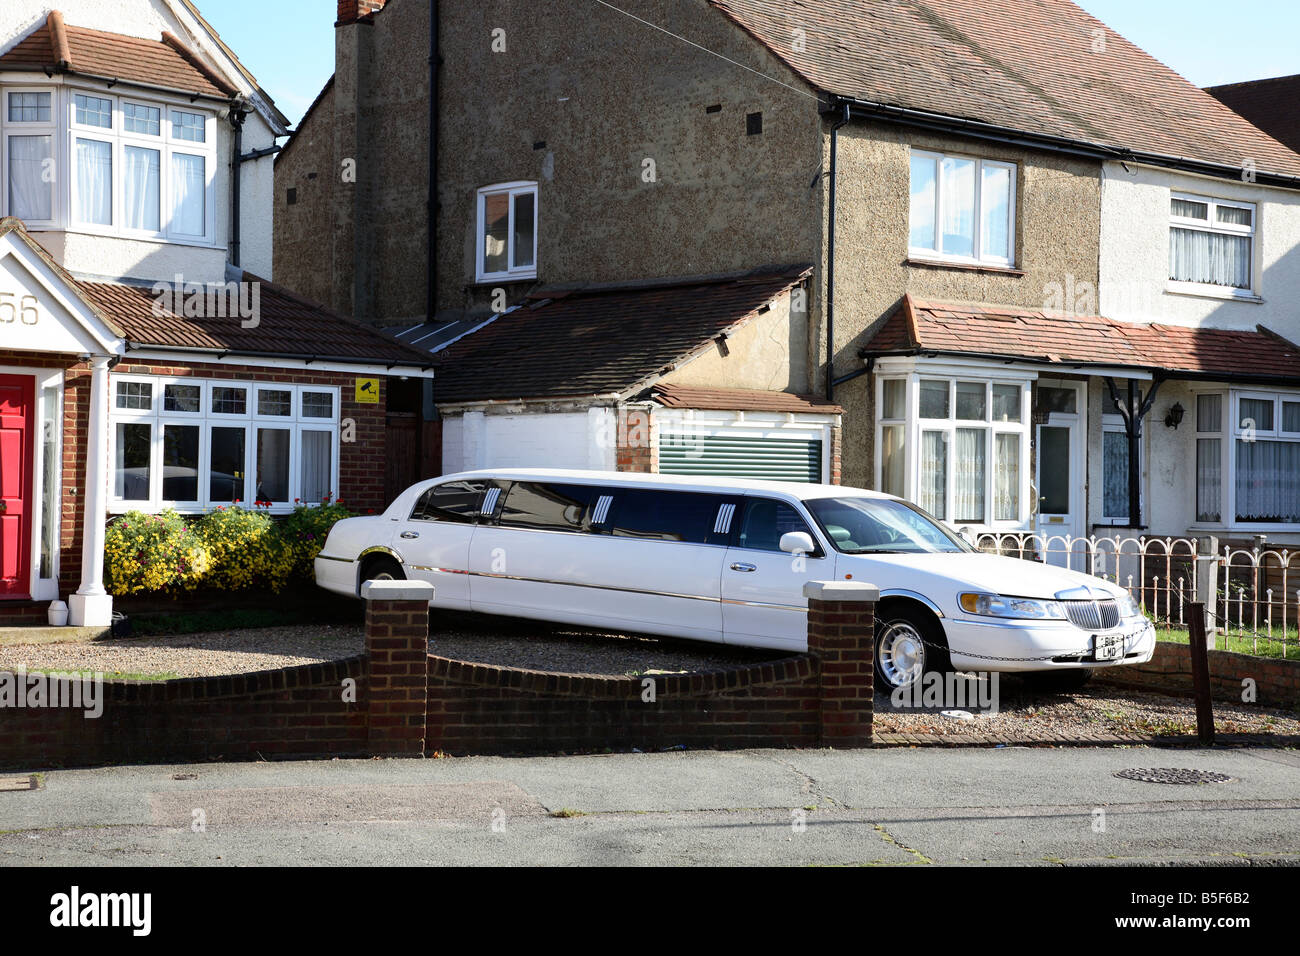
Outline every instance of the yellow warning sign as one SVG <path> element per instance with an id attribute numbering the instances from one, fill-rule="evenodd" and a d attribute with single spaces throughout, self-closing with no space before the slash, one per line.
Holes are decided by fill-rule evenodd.
<path id="1" fill-rule="evenodd" d="M 380 383 L 378 378 L 357 378 L 355 392 L 356 396 L 355 401 L 360 404 L 379 404 Z"/>

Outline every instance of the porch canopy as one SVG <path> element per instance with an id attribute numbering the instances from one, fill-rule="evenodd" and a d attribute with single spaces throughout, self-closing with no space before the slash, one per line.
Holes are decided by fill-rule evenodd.
<path id="1" fill-rule="evenodd" d="M 1051 368 L 1056 371 L 1102 377 L 1123 420 L 1129 444 L 1128 466 L 1129 519 L 1134 528 L 1141 525 L 1139 446 L 1143 420 L 1150 411 L 1161 383 L 1168 380 L 1205 381 L 1294 386 L 1300 379 L 1300 346 L 1260 325 L 1254 331 L 1122 322 L 1099 316 L 1077 315 L 1001 305 L 921 301 L 908 294 L 859 353 L 871 368 L 877 359 L 889 356 L 954 357 Z M 1132 372 L 1149 374 L 1152 386 L 1141 400 Z M 1114 384 L 1121 371 L 1128 384 L 1122 396 Z"/>

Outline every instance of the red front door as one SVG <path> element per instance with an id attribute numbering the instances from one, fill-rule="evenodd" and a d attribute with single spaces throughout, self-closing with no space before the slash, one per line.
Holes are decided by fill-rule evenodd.
<path id="1" fill-rule="evenodd" d="M 0 375 L 0 599 L 30 597 L 31 530 L 34 378 L 26 376 Z"/>

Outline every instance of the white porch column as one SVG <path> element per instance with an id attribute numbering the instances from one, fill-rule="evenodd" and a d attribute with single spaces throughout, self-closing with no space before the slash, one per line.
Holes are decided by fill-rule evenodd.
<path id="1" fill-rule="evenodd" d="M 83 492 L 84 510 L 82 533 L 83 538 L 81 583 L 77 592 L 69 597 L 69 623 L 76 626 L 108 627 L 112 623 L 112 598 L 103 587 L 103 577 L 108 486 L 108 404 L 109 356 L 96 356 L 91 359 L 91 395 L 87 427 L 86 476 Z"/>

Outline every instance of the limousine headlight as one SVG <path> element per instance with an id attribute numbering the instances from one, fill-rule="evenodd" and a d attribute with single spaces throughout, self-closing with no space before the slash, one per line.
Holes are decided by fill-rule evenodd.
<path id="1" fill-rule="evenodd" d="M 1057 601 L 1047 601 L 985 593 L 967 592 L 959 595 L 959 603 L 963 610 L 970 614 L 1013 619 L 1065 619 L 1066 615 L 1063 606 Z"/>
<path id="2" fill-rule="evenodd" d="M 1127 592 L 1123 592 L 1115 598 L 1121 618 L 1132 618 L 1144 616 L 1139 603 Z"/>

